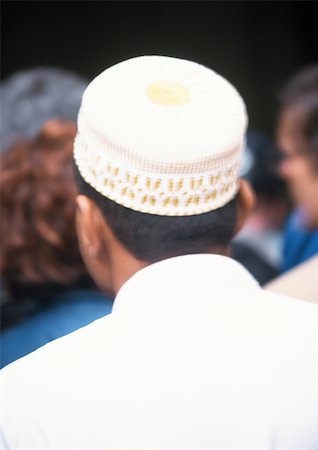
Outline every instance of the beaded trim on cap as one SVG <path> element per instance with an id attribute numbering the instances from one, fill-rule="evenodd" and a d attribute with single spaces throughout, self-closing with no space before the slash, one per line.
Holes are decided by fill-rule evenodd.
<path id="1" fill-rule="evenodd" d="M 85 181 L 106 197 L 128 208 L 145 213 L 172 216 L 180 216 L 200 214 L 216 209 L 224 205 L 234 198 L 238 190 L 239 152 L 240 148 L 235 148 L 231 153 L 227 166 L 218 168 L 218 160 L 212 160 L 205 162 L 210 164 L 210 169 L 204 172 L 186 171 L 178 173 L 157 173 L 141 171 L 136 168 L 114 163 L 114 159 L 105 156 L 105 148 L 100 151 L 99 147 L 91 146 L 78 134 L 75 141 L 75 148 L 74 157 L 79 170 Z"/>
<path id="2" fill-rule="evenodd" d="M 246 122 L 244 106 L 240 111 L 241 130 L 233 141 L 235 145 L 224 147 L 219 151 L 198 151 L 185 143 L 185 151 L 179 150 L 174 152 L 175 139 L 171 139 L 171 150 L 163 145 L 161 153 L 158 140 L 153 141 L 158 147 L 158 151 L 141 151 L 135 140 L 136 134 L 128 122 L 127 128 L 123 127 L 123 140 L 120 134 L 112 133 L 112 116 L 104 125 L 99 121 L 103 111 L 100 98 L 93 98 L 103 81 L 110 83 L 106 76 L 113 66 L 97 78 L 98 83 L 88 88 L 88 93 L 84 96 L 78 122 L 78 132 L 74 146 L 74 158 L 82 178 L 101 194 L 123 206 L 144 213 L 169 216 L 183 216 L 200 214 L 214 210 L 223 206 L 233 199 L 238 190 L 238 175 Z M 147 101 L 153 106 L 148 115 L 159 112 L 156 117 L 165 116 L 165 112 L 169 109 L 170 117 L 182 117 L 182 112 L 179 108 L 189 108 L 195 99 L 196 91 L 191 88 L 191 83 L 179 82 L 180 76 L 170 81 L 146 82 L 143 89 Z M 150 64 L 152 58 L 157 58 L 156 64 L 165 66 L 166 60 L 181 61 L 188 63 L 191 69 L 208 71 L 220 78 L 210 70 L 191 62 L 162 57 L 140 57 L 133 60 L 144 60 L 141 65 L 144 70 L 144 63 Z M 112 98 L 113 92 L 105 94 L 105 102 L 111 101 L 115 103 L 114 115 L 118 106 Z M 233 87 L 231 94 L 236 102 L 238 97 L 242 105 L 244 105 L 238 94 Z M 163 132 L 168 132 L 175 125 L 167 123 Z M 116 78 L 114 90 L 119 85 Z M 197 135 L 197 131 L 194 127 L 194 139 Z M 155 130 L 156 123 L 149 125 Z M 128 144 L 132 141 L 134 145 L 125 145 L 128 139 Z M 126 65 L 130 60 L 118 65 Z M 122 117 L 122 109 L 117 116 Z"/>

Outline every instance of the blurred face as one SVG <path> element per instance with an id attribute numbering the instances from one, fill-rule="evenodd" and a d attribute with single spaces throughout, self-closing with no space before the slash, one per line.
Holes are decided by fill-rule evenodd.
<path id="1" fill-rule="evenodd" d="M 303 112 L 300 107 L 288 107 L 282 112 L 279 120 L 277 134 L 278 144 L 282 153 L 283 159 L 280 165 L 280 174 L 288 183 L 291 195 L 296 205 L 303 211 L 305 223 L 308 228 L 318 228 L 318 169 L 314 165 L 311 155 L 306 152 L 306 144 L 302 136 L 301 127 L 301 123 Z"/>

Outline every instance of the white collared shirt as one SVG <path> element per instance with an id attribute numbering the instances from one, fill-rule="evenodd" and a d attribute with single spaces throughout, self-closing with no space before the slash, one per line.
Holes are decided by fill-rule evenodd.
<path id="1" fill-rule="evenodd" d="M 0 426 L 0 448 L 9 449 L 95 450 L 100 449 L 189 449 L 318 450 L 318 400 L 317 307 L 312 304 L 263 291 L 242 266 L 229 258 L 216 255 L 189 255 L 165 260 L 142 269 L 129 279 L 119 291 L 111 314 L 69 335 L 59 339 L 1 370 L 2 408 Z"/>

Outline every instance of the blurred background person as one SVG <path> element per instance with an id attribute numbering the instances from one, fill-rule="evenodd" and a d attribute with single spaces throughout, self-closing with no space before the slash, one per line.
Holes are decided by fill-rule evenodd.
<path id="1" fill-rule="evenodd" d="M 76 130 L 75 125 L 82 95 L 87 83 L 86 79 L 70 71 L 54 67 L 38 67 L 14 72 L 0 85 L 1 107 L 0 148 L 3 155 L 1 159 L 1 232 L 1 262 L 0 267 L 2 348 L 0 364 L 4 365 L 53 339 L 69 332 L 108 312 L 111 307 L 95 289 L 83 266 L 75 237 L 74 210 L 75 187 L 72 172 L 72 146 Z M 53 119 L 67 120 L 72 122 L 52 122 L 41 129 L 46 122 Z M 92 301 L 87 302 L 88 292 Z M 55 210 L 56 218 L 51 215 Z"/>
<path id="2" fill-rule="evenodd" d="M 1 214 L 1 229 L 0 233 L 1 255 L 0 268 L 1 278 L 6 296 L 6 301 L 2 306 L 2 345 L 1 364 L 5 365 L 46 343 L 81 327 L 110 312 L 113 302 L 100 294 L 86 272 L 80 254 L 75 228 L 75 204 L 76 188 L 73 172 L 72 151 L 76 128 L 75 123 L 58 120 L 51 120 L 45 124 L 35 138 L 17 144 L 8 151 L 1 155 L 0 186 Z"/>
<path id="3" fill-rule="evenodd" d="M 13 145 L 22 140 L 33 138 L 37 134 L 44 123 L 51 119 L 70 120 L 76 122 L 82 94 L 88 82 L 82 77 L 72 72 L 60 68 L 50 67 L 37 67 L 31 69 L 23 70 L 16 72 L 7 78 L 2 82 L 0 87 L 1 101 L 1 113 L 0 146 L 2 152 L 7 150 Z"/>
<path id="4" fill-rule="evenodd" d="M 250 182 L 256 195 L 255 205 L 243 229 L 235 238 L 232 245 L 233 257 L 246 267 L 262 285 L 276 277 L 280 271 L 284 224 L 290 208 L 288 195 L 285 182 L 278 175 L 276 170 L 278 157 L 277 150 L 271 140 L 264 134 L 257 131 L 248 131 L 247 136 L 247 142 L 241 168 L 241 177 Z"/>
<path id="5" fill-rule="evenodd" d="M 295 205 L 295 208 L 286 224 L 284 239 L 282 270 L 284 272 L 307 260 L 318 253 L 318 65 L 314 65 L 296 74 L 287 84 L 281 95 L 281 107 L 278 120 L 277 137 L 278 144 L 281 150 L 282 160 L 279 167 L 280 173 L 286 180 Z"/>

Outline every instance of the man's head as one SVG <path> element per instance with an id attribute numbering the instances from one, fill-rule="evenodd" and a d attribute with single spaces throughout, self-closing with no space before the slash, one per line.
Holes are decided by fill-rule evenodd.
<path id="1" fill-rule="evenodd" d="M 277 136 L 279 146 L 283 154 L 283 160 L 280 167 L 280 173 L 288 182 L 292 196 L 297 206 L 303 210 L 305 224 L 310 228 L 318 228 L 318 66 L 314 66 L 297 74 L 287 85 L 281 96 L 281 109 L 278 124 Z"/>
<path id="2" fill-rule="evenodd" d="M 84 94 L 78 122 L 79 129 L 75 144 L 75 160 L 79 187 L 77 223 L 83 256 L 90 271 L 99 285 L 105 290 L 116 291 L 137 270 L 146 265 L 169 257 L 192 253 L 226 253 L 230 240 L 243 223 L 253 200 L 248 185 L 242 182 L 239 190 L 238 174 L 247 121 L 244 102 L 232 85 L 209 69 L 188 61 L 164 57 L 142 57 L 125 61 L 105 71 L 91 83 Z"/>

